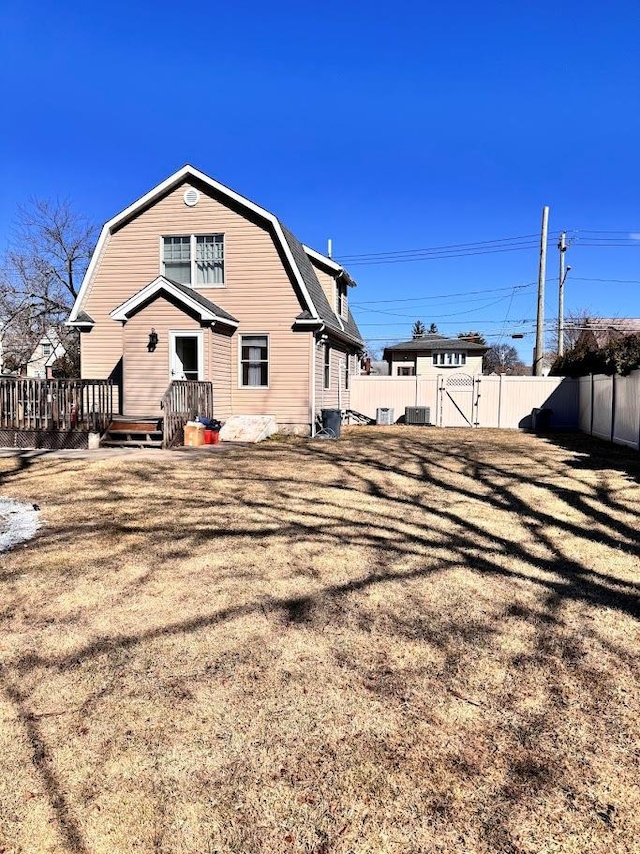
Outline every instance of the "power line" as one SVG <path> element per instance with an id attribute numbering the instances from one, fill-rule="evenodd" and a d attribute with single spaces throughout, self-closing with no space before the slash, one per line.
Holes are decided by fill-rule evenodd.
<path id="1" fill-rule="evenodd" d="M 384 300 L 375 300 L 359 302 L 352 302 L 351 306 L 356 307 L 360 307 L 368 305 L 373 305 L 395 303 L 415 302 L 450 297 L 468 296 L 480 294 L 494 294 L 502 291 L 521 290 L 535 286 L 538 282 L 531 282 L 520 285 L 509 286 L 498 288 L 490 288 L 478 290 L 452 293 L 438 294 L 427 297 L 420 297 Z"/>
<path id="2" fill-rule="evenodd" d="M 340 256 L 339 260 L 345 261 L 363 258 L 373 258 L 383 256 L 385 257 L 397 255 L 424 253 L 452 250 L 455 249 L 470 249 L 497 244 L 525 240 L 533 238 L 538 235 L 533 234 L 528 235 L 484 241 L 456 244 L 451 244 L 435 247 L 421 248 L 402 250 L 390 250 L 382 252 L 354 253 L 350 255 Z"/>
<path id="3" fill-rule="evenodd" d="M 397 323 L 382 322 L 378 323 L 373 322 L 369 323 L 359 323 L 358 327 L 387 327 L 404 326 L 405 324 L 399 322 Z M 522 319 L 507 320 L 508 324 L 517 326 L 535 323 L 535 318 L 528 318 Z M 493 325 L 500 325 L 505 323 L 504 318 L 497 320 L 481 320 L 475 321 L 478 325 L 483 326 L 488 324 Z M 460 321 L 454 320 L 439 320 L 439 325 L 459 325 Z M 443 317 L 453 317 L 457 315 L 446 315 Z"/>
<path id="4" fill-rule="evenodd" d="M 350 267 L 368 265 L 392 264 L 422 261 L 435 260 L 493 254 L 535 249 L 538 244 L 532 243 L 525 244 L 505 248 L 485 249 L 480 249 L 476 251 L 468 251 L 457 253 L 426 254 L 413 257 L 401 258 L 391 258 L 387 260 L 363 260 L 345 261 L 343 259 L 339 262 Z"/>
<path id="5" fill-rule="evenodd" d="M 477 254 L 489 254 L 508 251 L 516 251 L 538 247 L 537 234 L 526 234 L 517 236 L 481 241 L 418 248 L 347 254 L 337 257 L 338 262 L 350 265 L 356 265 L 390 263 L 401 263 L 411 261 L 455 257 L 464 257 Z M 588 246 L 617 246 L 640 245 L 640 239 L 630 236 L 640 231 L 628 230 L 600 230 L 572 229 L 571 234 L 577 245 Z M 613 237 L 604 237 L 599 235 L 616 235 Z M 582 240 L 581 235 L 585 235 L 586 239 Z"/>
<path id="6" fill-rule="evenodd" d="M 615 283 L 619 283 L 640 284 L 640 280 L 618 279 L 594 278 L 583 277 L 575 276 L 571 276 L 571 281 L 577 280 L 578 281 L 589 281 L 596 282 Z"/>
<path id="7" fill-rule="evenodd" d="M 440 315 L 429 315 L 435 319 L 459 316 L 468 314 L 486 309 L 506 300 L 509 297 L 505 296 L 481 306 L 477 306 L 468 310 Z M 404 319 L 412 319 L 415 315 L 407 315 L 397 314 L 378 309 L 368 309 L 369 311 L 393 317 L 398 317 Z M 361 324 L 364 325 L 372 325 L 370 324 Z"/>
<path id="8" fill-rule="evenodd" d="M 453 307 L 450 303 L 436 303 L 429 306 L 420 305 L 408 306 L 404 306 L 405 310 L 409 308 L 414 308 L 415 312 L 411 315 L 405 314 L 398 314 L 396 311 L 378 308 L 372 308 L 365 306 L 358 306 L 358 313 L 366 312 L 406 318 L 415 318 L 415 315 L 425 309 L 430 311 L 440 306 L 447 308 Z M 488 306 L 487 302 L 488 296 L 471 299 L 466 299 L 464 304 L 473 303 L 485 303 L 485 305 L 476 305 L 474 309 L 480 311 Z M 495 304 L 509 298 L 513 299 L 514 293 L 510 294 L 505 294 L 497 300 L 488 304 Z M 528 296 L 528 294 L 520 292 L 517 296 Z"/>
<path id="9" fill-rule="evenodd" d="M 576 229 L 572 230 L 577 233 L 590 234 L 615 234 L 617 235 L 624 234 L 628 235 L 634 233 L 636 233 L 640 230 L 637 228 L 635 229 L 631 228 L 626 230 L 598 230 Z"/>

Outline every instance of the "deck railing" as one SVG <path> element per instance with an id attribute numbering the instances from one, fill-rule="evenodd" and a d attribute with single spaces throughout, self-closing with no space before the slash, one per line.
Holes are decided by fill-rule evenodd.
<path id="1" fill-rule="evenodd" d="M 111 380 L 49 379 L 0 377 L 0 429 L 7 429 L 35 431 L 68 431 L 73 430 L 103 432 L 111 420 L 113 412 L 113 386 Z"/>
<path id="2" fill-rule="evenodd" d="M 165 393 L 162 400 L 164 427 L 163 448 L 169 448 L 181 444 L 183 440 L 183 429 L 186 423 L 198 416 L 213 417 L 213 384 L 209 382 L 187 381 L 172 381 Z"/>

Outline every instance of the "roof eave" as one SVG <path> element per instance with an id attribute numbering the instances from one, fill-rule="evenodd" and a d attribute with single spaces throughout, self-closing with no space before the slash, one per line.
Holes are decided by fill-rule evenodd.
<path id="1" fill-rule="evenodd" d="M 76 320 L 74 321 L 68 320 L 64 322 L 64 326 L 73 328 L 86 329 L 90 329 L 94 327 L 96 322 L 92 322 L 80 321 Z"/>
<path id="2" fill-rule="evenodd" d="M 147 300 L 164 290 L 177 300 L 200 316 L 201 320 L 213 323 L 220 323 L 235 328 L 239 327 L 239 322 L 234 318 L 221 316 L 217 314 L 191 298 L 180 289 L 175 287 L 172 283 L 163 276 L 159 276 L 111 312 L 109 316 L 116 321 L 127 322 L 135 310 Z"/>

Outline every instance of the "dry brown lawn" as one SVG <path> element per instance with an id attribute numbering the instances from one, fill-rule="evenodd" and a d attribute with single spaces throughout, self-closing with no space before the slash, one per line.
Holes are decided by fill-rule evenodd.
<path id="1" fill-rule="evenodd" d="M 40 503 L 45 525 L 34 541 L 0 557 L 0 852 L 190 852 L 342 852 L 492 852 L 526 854 L 639 851 L 640 837 L 638 634 L 640 465 L 638 454 L 577 437 L 546 439 L 514 432 L 353 427 L 340 442 L 276 441 L 217 454 L 167 453 L 92 461 L 51 457 L 1 461 L 2 495 Z"/>

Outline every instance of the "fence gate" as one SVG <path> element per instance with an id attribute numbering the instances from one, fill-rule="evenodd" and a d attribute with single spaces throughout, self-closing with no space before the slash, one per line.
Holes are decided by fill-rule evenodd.
<path id="1" fill-rule="evenodd" d="M 472 376 L 461 372 L 447 376 L 438 376 L 438 400 L 439 410 L 437 423 L 442 427 L 479 427 L 478 413 L 479 391 L 480 377 Z"/>

